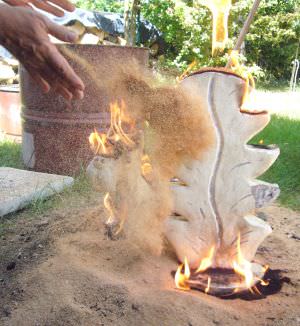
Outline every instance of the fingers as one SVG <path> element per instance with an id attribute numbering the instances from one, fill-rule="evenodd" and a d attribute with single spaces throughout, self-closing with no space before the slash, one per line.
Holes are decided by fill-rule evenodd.
<path id="1" fill-rule="evenodd" d="M 61 54 L 54 45 L 49 42 L 45 45 L 43 50 L 40 51 L 43 53 L 44 60 L 43 58 L 44 63 L 39 67 L 40 73 L 43 77 L 51 86 L 67 99 L 71 99 L 73 96 L 77 99 L 82 99 L 83 97 L 84 85 L 81 79 L 77 75 L 67 61 Z M 70 94 L 72 95 L 70 98 Z"/>
<path id="2" fill-rule="evenodd" d="M 42 78 L 35 70 L 31 69 L 28 67 L 26 67 L 26 68 L 30 74 L 32 78 L 40 87 L 44 93 L 48 93 L 50 91 L 50 87 L 49 83 Z"/>
<path id="3" fill-rule="evenodd" d="M 28 0 L 5 0 L 4 2 L 10 5 L 11 6 L 17 6 L 24 7 L 32 9 L 32 7 L 30 5 Z"/>
<path id="4" fill-rule="evenodd" d="M 60 85 L 57 83 L 51 86 L 54 86 L 52 87 L 54 92 L 61 95 L 62 96 L 68 101 L 72 100 L 73 98 L 78 99 L 82 99 L 83 97 L 83 92 L 78 90 L 74 91 L 73 95 L 64 85 Z M 32 67 L 26 66 L 26 68 L 32 78 L 40 87 L 44 93 L 48 93 L 49 92 L 51 88 L 49 84 L 45 79 L 40 76 L 38 72 L 37 73 L 35 69 L 32 69 Z"/>
<path id="5" fill-rule="evenodd" d="M 30 74 L 33 79 L 41 88 L 44 93 L 48 93 L 52 87 L 54 92 L 63 96 L 68 101 L 74 98 L 77 99 L 82 99 L 84 96 L 83 90 L 84 86 L 81 80 L 75 73 L 73 70 L 54 46 L 51 43 L 49 48 L 47 45 L 47 50 L 42 51 L 44 59 L 42 59 L 41 63 L 37 65 L 33 64 L 30 60 L 23 64 L 26 69 Z"/>
<path id="6" fill-rule="evenodd" d="M 64 15 L 64 11 L 58 8 L 43 0 L 34 0 L 30 1 L 35 7 L 52 14 L 59 17 L 63 17 Z"/>
<path id="7" fill-rule="evenodd" d="M 85 87 L 82 81 L 77 75 L 68 63 L 67 61 L 54 46 L 53 46 L 49 52 L 48 55 L 47 60 L 50 66 L 50 67 L 54 68 L 54 70 L 58 75 L 59 78 L 70 85 L 69 89 L 74 89 L 83 91 Z"/>
<path id="8" fill-rule="evenodd" d="M 72 39 L 73 35 L 69 30 L 56 25 L 39 13 L 30 11 L 23 8 L 14 9 L 8 6 L 4 7 L 10 8 L 6 20 L 3 20 L 6 33 L 4 36 L 6 48 L 19 59 L 32 77 L 44 92 L 48 92 L 52 88 L 68 100 L 74 97 L 79 99 L 83 98 L 84 85 L 81 79 L 77 75 L 67 61 L 57 49 L 49 40 L 48 33 L 58 36 L 66 40 Z"/>
<path id="9" fill-rule="evenodd" d="M 68 101 L 72 100 L 73 96 L 73 94 L 72 93 L 68 91 L 69 90 L 61 86 L 58 86 L 54 88 L 54 91 L 59 94 L 61 95 Z"/>
<path id="10" fill-rule="evenodd" d="M 43 19 L 46 25 L 48 30 L 47 29 L 48 34 L 50 34 L 58 39 L 62 40 L 61 41 L 73 43 L 77 41 L 78 37 L 78 35 L 74 32 L 70 30 L 66 27 L 65 26 L 61 26 L 53 22 L 49 19 L 45 17 L 43 17 Z"/>
<path id="11" fill-rule="evenodd" d="M 28 1 L 24 0 L 26 1 L 20 0 L 4 0 L 4 2 L 12 6 L 22 6 L 26 5 Z"/>

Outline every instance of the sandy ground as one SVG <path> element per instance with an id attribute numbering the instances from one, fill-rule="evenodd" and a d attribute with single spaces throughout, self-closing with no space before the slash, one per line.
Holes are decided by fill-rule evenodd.
<path id="1" fill-rule="evenodd" d="M 127 244 L 125 239 L 110 241 L 104 234 L 103 222 L 104 214 L 98 198 L 93 197 L 74 203 L 66 203 L 61 207 L 34 218 L 29 218 L 25 211 L 19 214 L 15 222 L 5 229 L 0 238 L 0 325 L 36 326 L 49 325 L 164 325 L 168 326 L 251 325 L 276 325 L 289 326 L 300 325 L 300 276 L 299 253 L 300 214 L 284 208 L 274 206 L 260 211 L 260 216 L 268 219 L 274 229 L 273 233 L 261 247 L 257 256 L 258 261 L 268 263 L 272 269 L 280 269 L 286 279 L 280 292 L 250 300 L 245 298 L 221 299 L 195 291 L 183 292 L 175 289 L 171 272 L 178 266 L 175 257 L 170 254 L 164 254 L 161 258 L 142 254 L 139 249 Z"/>

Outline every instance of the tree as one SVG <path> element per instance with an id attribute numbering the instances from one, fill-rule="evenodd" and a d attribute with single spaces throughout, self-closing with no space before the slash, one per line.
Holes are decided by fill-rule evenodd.
<path id="1" fill-rule="evenodd" d="M 136 43 L 136 38 L 137 20 L 140 10 L 140 0 L 125 0 L 125 29 L 125 38 L 127 42 L 127 45 L 134 46 Z"/>
<path id="2" fill-rule="evenodd" d="M 88 9 L 123 13 L 126 6 L 126 37 L 129 46 L 135 44 L 136 22 L 137 16 L 141 10 L 141 15 L 157 27 L 163 34 L 164 38 L 168 45 L 163 62 L 164 66 L 173 67 L 183 70 L 192 62 L 196 60 L 200 66 L 223 65 L 227 62 L 225 55 L 211 59 L 212 14 L 206 7 L 200 6 L 195 7 L 196 1 L 186 0 L 77 0 L 77 5 Z M 289 79 L 291 71 L 291 62 L 293 61 L 300 38 L 300 19 L 299 0 L 263 0 L 261 4 L 245 41 L 245 52 L 247 65 L 254 67 L 256 71 L 263 72 L 258 66 L 262 68 L 266 77 L 270 79 Z M 232 47 L 242 27 L 254 0 L 233 0 L 233 5 L 229 19 L 229 35 L 230 39 L 225 54 Z"/>
<path id="3" fill-rule="evenodd" d="M 84 9 L 95 10 L 106 12 L 116 12 L 123 13 L 124 11 L 124 0 L 76 0 L 75 2 L 77 6 Z"/>
<path id="4" fill-rule="evenodd" d="M 212 60 L 210 51 L 211 47 L 212 20 L 210 11 L 202 6 L 193 7 L 190 1 L 170 0 L 144 0 L 142 7 L 142 15 L 159 28 L 164 34 L 164 38 L 170 45 L 166 57 L 166 64 L 184 70 L 195 58 L 200 66 L 223 65 L 227 60 L 222 56 Z M 250 66 L 262 68 L 268 78 L 287 79 L 290 75 L 291 66 L 300 38 L 300 12 L 298 6 L 300 0 L 266 0 L 261 2 L 259 9 L 245 41 L 246 60 Z M 229 34 L 230 40 L 226 53 L 233 45 L 242 27 L 253 4 L 253 0 L 235 0 L 233 4 L 229 21 Z"/>

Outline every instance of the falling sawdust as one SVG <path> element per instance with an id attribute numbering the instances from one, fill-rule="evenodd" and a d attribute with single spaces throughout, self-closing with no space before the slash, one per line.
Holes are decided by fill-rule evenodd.
<path id="1" fill-rule="evenodd" d="M 84 59 L 68 48 L 63 48 L 64 54 L 82 66 L 98 88 L 107 95 L 111 102 L 123 100 L 126 104 L 127 113 L 132 120 L 136 121 L 137 125 L 143 125 L 147 121 L 148 126 L 145 131 L 145 139 L 146 149 L 153 167 L 153 180 L 150 185 L 141 177 L 139 160 L 125 164 L 117 182 L 123 184 L 123 190 L 118 195 L 124 204 L 120 209 L 120 214 L 126 216 L 126 222 L 124 226 L 124 231 L 129 242 L 153 253 L 157 254 L 161 253 L 163 246 L 163 237 L 164 221 L 172 213 L 172 199 L 169 184 L 171 178 L 175 176 L 180 166 L 189 160 L 201 158 L 201 156 L 213 142 L 213 134 L 208 112 L 204 111 L 204 106 L 199 95 L 189 93 L 179 85 L 170 86 L 159 82 L 153 75 L 151 71 L 140 65 L 133 59 L 125 62 L 115 58 L 105 59 L 107 65 L 92 66 Z"/>

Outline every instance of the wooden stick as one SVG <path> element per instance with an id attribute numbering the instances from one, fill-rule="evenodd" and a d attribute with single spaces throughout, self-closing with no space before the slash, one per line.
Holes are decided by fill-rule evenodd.
<path id="1" fill-rule="evenodd" d="M 252 22 L 260 4 L 261 0 L 255 0 L 251 10 L 240 33 L 240 34 L 233 50 L 239 52 L 251 25 Z M 229 68 L 231 64 L 231 59 L 229 59 L 228 64 L 227 62 L 226 68 Z"/>

